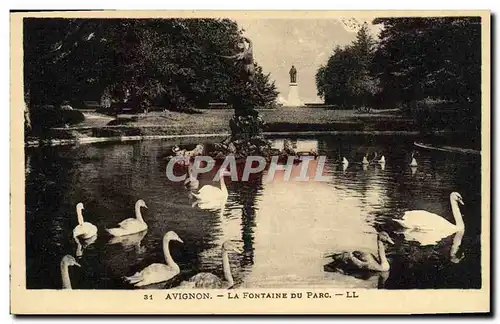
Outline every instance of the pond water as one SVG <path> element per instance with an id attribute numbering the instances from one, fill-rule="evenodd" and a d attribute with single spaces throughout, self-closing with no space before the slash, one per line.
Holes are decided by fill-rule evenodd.
<path id="1" fill-rule="evenodd" d="M 70 267 L 70 276 L 74 289 L 132 289 L 123 280 L 123 276 L 131 275 L 152 263 L 163 263 L 162 238 L 167 231 L 174 230 L 185 243 L 171 242 L 170 251 L 181 269 L 181 279 L 202 271 L 211 272 L 222 277 L 221 244 L 227 240 L 236 240 L 245 253 L 230 255 L 231 268 L 237 287 L 257 288 L 342 287 L 399 289 L 428 288 L 481 288 L 480 236 L 481 232 L 480 159 L 476 157 L 417 151 L 418 168 L 409 168 L 409 162 L 415 138 L 404 136 L 326 136 L 311 138 L 290 138 L 298 150 L 315 149 L 327 158 L 324 171 L 329 181 L 283 181 L 279 174 L 270 182 L 265 180 L 267 170 L 247 182 L 226 180 L 229 196 L 223 208 L 210 210 L 192 206 L 193 201 L 182 183 L 168 181 L 165 175 L 166 162 L 163 157 L 171 151 L 172 146 L 186 141 L 150 141 L 26 149 L 26 236 L 27 288 L 57 289 L 61 287 L 60 260 L 66 254 L 75 255 L 76 245 L 72 237 L 72 230 L 77 224 L 75 204 L 84 202 L 84 218 L 99 228 L 97 240 L 85 248 L 79 262 L 82 268 Z M 440 215 L 453 222 L 449 196 L 454 190 L 462 194 L 465 204 L 461 208 L 466 228 L 463 236 L 449 236 L 432 245 L 423 246 L 417 242 L 406 240 L 394 220 L 408 210 L 423 209 Z M 330 253 L 354 250 L 377 251 L 376 232 L 387 231 L 396 244 L 386 246 L 391 269 L 389 273 L 354 276 L 324 269 Z M 134 204 L 139 199 L 144 199 L 149 209 L 143 210 L 143 216 L 149 227 L 147 233 L 119 242 L 110 240 L 103 229 L 112 227 L 125 218 L 134 217 Z M 375 164 L 364 167 L 359 163 L 366 152 L 373 157 L 375 152 L 386 157 L 385 167 Z M 343 155 L 351 162 L 345 170 L 337 160 Z M 201 185 L 212 183 L 208 175 L 200 179 Z M 283 139 L 275 138 L 274 145 L 282 147 Z"/>

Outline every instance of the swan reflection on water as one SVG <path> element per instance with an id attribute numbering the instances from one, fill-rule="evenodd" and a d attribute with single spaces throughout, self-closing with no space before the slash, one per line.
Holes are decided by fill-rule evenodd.
<path id="1" fill-rule="evenodd" d="M 457 232 L 454 237 L 452 245 L 450 249 L 450 260 L 451 262 L 456 264 L 463 260 L 465 258 L 465 254 L 463 251 L 461 255 L 459 255 L 459 251 L 462 241 L 464 233 L 463 229 L 462 231 Z"/>
<path id="2" fill-rule="evenodd" d="M 355 278 L 369 283 L 372 287 L 380 289 L 384 289 L 386 282 L 390 275 L 390 271 L 377 272 L 375 271 L 360 271 L 362 270 L 354 271 L 345 271 L 341 270 L 335 266 L 333 262 L 324 266 L 324 271 L 327 272 L 337 273 Z"/>
<path id="3" fill-rule="evenodd" d="M 75 237 L 74 239 L 76 243 L 76 249 L 75 256 L 79 258 L 83 256 L 83 253 L 85 249 L 97 241 L 97 235 L 95 235 L 91 237 L 86 239 Z"/>
<path id="4" fill-rule="evenodd" d="M 141 246 L 141 243 L 147 233 L 147 230 L 137 233 L 121 236 L 112 237 L 107 243 L 111 245 L 116 244 L 122 245 L 121 246 L 124 250 L 135 249 L 137 254 L 141 254 L 146 252 L 146 247 Z"/>
<path id="5" fill-rule="evenodd" d="M 41 177 L 35 161 L 31 161 L 32 172 L 28 173 L 31 194 L 50 181 L 53 187 L 64 193 L 76 183 L 81 183 L 81 189 L 74 189 L 67 197 L 69 201 L 89 201 L 94 208 L 89 214 L 74 215 L 74 205 L 61 205 L 54 216 L 48 208 L 42 209 L 32 201 L 28 201 L 27 232 L 31 234 L 29 245 L 35 255 L 45 256 L 56 248 L 69 244 L 70 253 L 75 252 L 69 233 L 78 221 L 85 224 L 83 217 L 103 230 L 133 215 L 121 217 L 123 202 L 140 193 L 157 213 L 149 211 L 145 218 L 150 228 L 137 233 L 98 240 L 96 235 L 76 241 L 76 259 L 84 269 L 69 267 L 69 273 L 78 289 L 127 289 L 143 287 L 163 288 L 167 282 L 174 287 L 201 272 L 212 273 L 218 277 L 199 275 L 200 285 L 236 282 L 234 287 L 250 288 L 337 287 L 395 288 L 399 289 L 468 287 L 480 285 L 480 274 L 474 266 L 480 254 L 478 217 L 465 218 L 469 229 L 467 239 L 459 228 L 449 233 L 409 229 L 399 232 L 392 216 L 404 210 L 428 209 L 443 215 L 442 210 L 449 210 L 447 200 L 440 198 L 456 189 L 471 197 L 466 215 L 475 215 L 480 197 L 473 189 L 465 186 L 454 173 L 475 175 L 475 168 L 422 154 L 416 166 L 410 166 L 405 144 L 378 144 L 370 149 L 384 152 L 380 159 L 362 163 L 361 156 L 354 154 L 358 144 L 354 142 L 339 146 L 337 138 L 295 146 L 305 150 L 315 148 L 328 158 L 322 175 L 328 181 L 293 181 L 303 173 L 312 180 L 316 177 L 320 158 L 309 161 L 305 172 L 304 162 L 292 166 L 288 180 L 284 170 L 276 170 L 272 181 L 268 181 L 270 172 L 266 170 L 247 183 L 222 177 L 212 183 L 212 174 L 195 175 L 194 169 L 188 169 L 187 183 L 165 182 L 164 165 L 151 158 L 165 151 L 165 143 L 137 143 L 135 147 L 148 148 L 147 155 L 110 155 L 109 148 L 89 147 L 98 160 L 83 163 L 81 157 L 91 153 L 80 147 L 72 170 L 79 171 L 60 178 Z M 373 231 L 387 230 L 390 235 L 400 233 L 396 246 L 388 247 L 390 267 L 387 271 L 369 271 L 361 269 L 342 269 L 323 257 L 333 252 L 364 250 L 372 252 L 377 263 L 381 264 Z M 28 255 L 27 270 L 27 288 L 61 288 L 43 270 L 45 264 Z M 222 262 L 221 245 L 228 241 L 243 241 L 244 254 L 229 254 L 229 268 Z M 176 230 L 186 242 L 185 246 L 170 243 L 174 259 L 161 240 L 169 229 Z M 214 188 L 212 194 L 197 194 L 205 183 Z M 114 148 L 117 152 L 130 151 L 131 145 L 126 144 Z M 59 258 L 69 252 L 64 250 L 51 265 L 59 269 Z M 51 229 L 59 236 L 52 237 L 39 229 Z M 46 241 L 54 246 L 46 251 L 38 248 L 47 246 Z M 176 274 L 175 261 L 179 262 L 180 274 Z M 68 265 L 74 265 L 66 258 L 64 277 Z M 228 279 L 227 268 L 235 278 Z M 461 249 L 463 239 L 466 243 L 467 249 Z M 172 271 L 161 271 L 170 265 Z M 463 281 L 465 276 L 473 283 Z M 127 275 L 129 284 L 122 279 Z M 451 279 L 450 273 L 458 273 Z"/>

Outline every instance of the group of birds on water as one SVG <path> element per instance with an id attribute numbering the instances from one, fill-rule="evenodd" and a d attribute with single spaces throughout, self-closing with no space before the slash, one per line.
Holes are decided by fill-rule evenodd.
<path id="1" fill-rule="evenodd" d="M 163 238 L 163 251 L 165 258 L 165 263 L 153 263 L 142 270 L 124 278 L 125 282 L 140 287 L 165 282 L 180 274 L 180 268 L 170 255 L 169 242 L 174 241 L 184 243 L 175 231 L 168 231 Z M 229 253 L 234 252 L 240 254 L 244 252 L 233 242 L 229 240 L 223 243 L 221 247 L 222 253 L 222 263 L 224 280 L 211 273 L 205 272 L 198 273 L 187 281 L 181 282 L 178 288 L 228 288 L 234 286 L 234 280 L 231 272 L 229 260 Z M 220 188 L 210 185 L 203 186 L 197 193 L 191 192 L 192 196 L 196 199 L 192 206 L 198 205 L 202 209 L 211 209 L 220 207 L 228 199 L 228 191 L 224 181 L 224 176 L 230 175 L 229 171 L 220 169 Z M 119 223 L 117 228 L 105 228 L 106 232 L 113 237 L 123 237 L 146 232 L 148 227 L 142 216 L 141 208 L 148 208 L 144 200 L 140 199 L 135 203 L 135 218 L 128 218 Z M 84 246 L 88 246 L 96 240 L 98 231 L 97 227 L 93 224 L 84 220 L 82 212 L 85 208 L 81 202 L 76 205 L 78 225 L 73 229 L 73 237 L 77 244 L 76 256 L 80 258 Z M 62 289 L 72 289 L 71 282 L 69 276 L 69 266 L 81 266 L 72 255 L 65 255 L 61 261 Z M 189 189 L 197 188 L 199 181 L 191 176 L 184 182 Z"/>
<path id="2" fill-rule="evenodd" d="M 176 276 L 180 273 L 180 268 L 170 255 L 169 242 L 174 241 L 184 243 L 182 239 L 173 231 L 168 231 L 163 237 L 163 251 L 165 259 L 165 263 L 154 263 L 135 273 L 133 275 L 124 277 L 126 282 L 137 287 L 141 287 L 168 281 Z M 243 251 L 230 240 L 222 243 L 222 261 L 224 276 L 224 280 L 211 273 L 205 272 L 199 273 L 192 277 L 188 280 L 180 283 L 179 288 L 222 288 L 234 286 L 234 281 L 231 272 L 228 255 L 231 251 L 242 255 Z M 124 237 L 140 233 L 145 233 L 148 227 L 141 214 L 141 207 L 147 208 L 144 200 L 140 199 L 135 203 L 135 211 L 136 217 L 126 219 L 119 223 L 117 228 L 105 229 L 108 234 L 114 237 Z M 81 241 L 87 244 L 91 244 L 96 239 L 98 232 L 97 227 L 93 224 L 84 220 L 82 213 L 84 208 L 82 203 L 78 203 L 76 207 L 78 224 L 73 231 L 73 237 L 76 241 L 78 246 L 77 251 L 77 257 L 81 256 Z M 69 273 L 69 266 L 81 266 L 72 255 L 65 255 L 62 259 L 60 264 L 63 289 L 72 289 Z"/>
<path id="3" fill-rule="evenodd" d="M 432 245 L 437 243 L 442 239 L 456 233 L 461 242 L 465 227 L 462 214 L 458 205 L 460 204 L 464 205 L 463 199 L 460 193 L 453 191 L 450 195 L 450 202 L 455 224 L 452 223 L 439 215 L 423 210 L 418 210 L 406 211 L 403 215 L 401 219 L 392 219 L 403 228 L 403 233 L 406 240 L 419 242 L 422 245 Z M 394 245 L 394 242 L 386 231 L 381 231 L 377 236 L 378 256 L 365 251 L 353 251 L 330 254 L 328 257 L 333 259 L 332 263 L 327 265 L 329 269 L 333 268 L 342 272 L 349 271 L 364 270 L 380 272 L 384 272 L 389 271 L 390 265 L 386 256 L 384 243 Z M 361 164 L 365 167 L 376 162 L 384 170 L 386 161 L 384 154 L 378 160 L 376 152 L 375 157 L 371 160 L 364 154 Z M 415 157 L 415 153 L 412 151 L 409 165 L 414 173 L 418 164 Z M 463 257 L 459 258 L 456 255 L 458 247 L 453 246 L 451 253 L 452 262 L 458 263 Z M 344 156 L 341 160 L 344 172 L 347 168 L 349 162 Z"/>
<path id="4" fill-rule="evenodd" d="M 368 158 L 367 154 L 364 155 L 362 161 L 359 163 L 362 165 L 365 170 L 369 165 L 376 164 L 380 165 L 381 169 L 384 170 L 386 165 L 386 159 L 384 155 L 382 155 L 379 159 L 378 157 L 376 152 L 375 151 L 375 155 L 372 160 L 368 160 Z M 409 164 L 409 165 L 412 169 L 412 173 L 413 172 L 415 171 L 418 164 L 414 154 L 412 151 L 411 156 L 411 160 Z M 341 163 L 344 171 L 347 169 L 350 163 L 346 157 L 341 157 L 343 158 L 339 160 Z"/>
<path id="5" fill-rule="evenodd" d="M 464 204 L 462 196 L 457 192 L 450 193 L 450 203 L 455 222 L 454 224 L 439 215 L 423 210 L 416 210 L 406 211 L 403 215 L 401 219 L 392 219 L 403 228 L 402 232 L 408 241 L 416 241 L 423 245 L 432 245 L 437 243 L 442 239 L 450 236 L 456 233 L 458 238 L 461 240 L 465 227 L 462 215 L 460 211 L 459 204 Z M 347 271 L 364 270 L 382 272 L 390 271 L 390 265 L 386 256 L 384 243 L 395 244 L 387 232 L 383 231 L 377 234 L 378 256 L 365 251 L 352 251 L 330 254 L 329 257 L 333 259 L 328 268 L 335 267 L 342 272 Z M 456 254 L 459 246 L 454 246 L 450 252 L 452 262 L 457 263 L 464 257 L 458 258 Z M 453 245 L 459 245 L 460 241 L 456 244 Z"/>
<path id="6" fill-rule="evenodd" d="M 406 240 L 417 241 L 424 245 L 435 244 L 441 239 L 456 233 L 463 233 L 465 227 L 459 205 L 464 204 L 462 196 L 456 192 L 451 192 L 450 197 L 451 208 L 455 220 L 454 224 L 439 215 L 423 210 L 414 210 L 405 212 L 401 219 L 394 219 L 395 222 L 402 226 Z M 380 232 L 377 236 L 378 256 L 366 251 L 349 251 L 331 254 L 326 257 L 333 259 L 331 265 L 342 271 L 353 271 L 358 270 L 376 272 L 387 272 L 391 268 L 386 256 L 384 243 L 395 244 L 387 232 Z M 123 277 L 126 282 L 137 287 L 141 287 L 168 281 L 180 274 L 180 268 L 173 259 L 170 253 L 169 246 L 170 241 L 185 242 L 173 231 L 168 231 L 163 238 L 163 248 L 165 263 L 154 263 L 137 272 L 132 275 Z M 225 176 L 232 175 L 222 167 L 219 171 L 220 187 L 205 185 L 198 190 L 199 180 L 193 176 L 192 166 L 188 166 L 188 176 L 184 183 L 191 196 L 195 198 L 193 205 L 203 209 L 223 208 L 228 196 L 228 191 L 224 181 Z M 229 240 L 222 244 L 222 263 L 224 280 L 211 273 L 202 272 L 181 283 L 177 288 L 230 288 L 235 284 L 231 272 L 228 253 L 232 252 L 243 254 L 242 250 Z M 146 203 L 141 199 L 135 203 L 135 218 L 128 218 L 119 223 L 116 228 L 105 229 L 108 234 L 113 237 L 123 237 L 146 232 L 148 227 L 141 214 L 141 208 L 147 208 Z M 73 231 L 73 237 L 77 243 L 76 257 L 80 257 L 82 253 L 82 246 L 81 241 L 88 245 L 95 241 L 98 230 L 96 226 L 84 220 L 82 212 L 84 208 L 83 203 L 77 203 L 76 209 L 78 224 Z M 61 268 L 62 286 L 66 289 L 71 289 L 71 283 L 68 270 L 68 266 L 80 266 L 76 259 L 70 255 L 65 255 L 61 261 Z M 412 153 L 410 166 L 416 167 L 417 163 Z M 385 164 L 386 159 L 383 155 L 376 163 Z M 361 164 L 371 164 L 365 155 Z M 350 163 L 343 157 L 342 164 Z"/>

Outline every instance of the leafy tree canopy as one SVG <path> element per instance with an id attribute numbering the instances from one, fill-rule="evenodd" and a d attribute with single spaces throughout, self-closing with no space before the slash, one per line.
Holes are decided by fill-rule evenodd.
<path id="1" fill-rule="evenodd" d="M 334 50 L 326 65 L 319 68 L 316 75 L 316 83 L 319 96 L 325 99 L 326 104 L 335 104 L 345 107 L 353 107 L 370 105 L 373 100 L 374 95 L 378 92 L 378 79 L 371 74 L 372 64 L 375 46 L 375 39 L 369 34 L 367 25 L 365 23 L 360 29 L 354 42 L 350 45 L 343 48 L 337 46 Z"/>
<path id="2" fill-rule="evenodd" d="M 258 65 L 256 71 L 256 82 L 247 90 L 239 77 L 239 67 L 232 61 L 221 57 L 239 52 L 238 44 L 241 40 L 242 34 L 235 22 L 228 19 L 38 19 L 24 20 L 24 66 L 26 99 L 32 105 L 59 104 L 64 100 L 99 100 L 104 93 L 116 101 L 128 100 L 134 106 L 160 105 L 170 109 L 182 109 L 188 107 L 205 108 L 209 102 L 242 102 L 240 96 L 251 96 L 244 99 L 256 106 L 273 104 L 277 96 L 276 86 Z"/>
<path id="3" fill-rule="evenodd" d="M 372 23 L 383 25 L 377 42 L 370 36 L 366 25 L 361 28 L 352 44 L 343 48 L 337 47 L 326 64 L 318 69 L 316 76 L 317 91 L 327 104 L 350 107 L 364 105 L 377 106 L 385 108 L 402 107 L 404 112 L 418 115 L 419 120 L 430 128 L 439 127 L 449 127 L 480 132 L 481 103 L 481 22 L 479 17 L 428 17 L 394 18 L 376 18 Z"/>

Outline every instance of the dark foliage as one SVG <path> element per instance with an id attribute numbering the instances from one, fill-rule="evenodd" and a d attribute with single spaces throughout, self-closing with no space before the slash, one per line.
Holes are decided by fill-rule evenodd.
<path id="1" fill-rule="evenodd" d="M 220 56 L 235 54 L 243 37 L 235 22 L 228 19 L 37 19 L 24 20 L 24 81 L 25 93 L 29 94 L 28 107 L 32 107 L 49 104 L 57 106 L 63 101 L 79 103 L 92 100 L 101 102 L 99 109 L 113 113 L 116 106 L 127 106 L 132 112 L 146 111 L 151 107 L 162 107 L 170 110 L 194 112 L 192 108 L 206 108 L 210 102 L 228 102 L 239 110 L 242 105 L 256 107 L 271 105 L 275 101 L 277 93 L 274 83 L 263 72 L 260 66 L 256 66 L 255 82 L 250 86 L 245 86 L 239 76 L 239 66 L 231 60 Z"/>
<path id="2" fill-rule="evenodd" d="M 481 94 L 481 22 L 479 17 L 441 17 L 439 18 L 383 18 L 375 19 L 374 23 L 383 24 L 384 28 L 380 35 L 380 43 L 374 57 L 374 74 L 381 79 L 382 89 L 379 99 L 384 102 L 400 105 L 406 113 L 411 114 L 421 121 L 426 131 L 435 128 L 450 128 L 454 130 L 465 130 L 480 134 Z"/>
<path id="3" fill-rule="evenodd" d="M 49 128 L 58 127 L 64 127 L 62 126 L 77 124 L 81 122 L 85 119 L 84 115 L 80 111 L 74 110 L 63 110 L 59 108 L 52 105 L 44 105 L 40 106 L 35 106 L 32 110 L 30 118 L 31 119 L 32 131 L 33 135 L 40 135 L 45 133 Z"/>
<path id="4" fill-rule="evenodd" d="M 316 75 L 316 83 L 319 96 L 325 99 L 325 104 L 335 104 L 341 109 L 350 109 L 369 105 L 373 105 L 375 94 L 379 92 L 378 81 L 370 72 L 372 67 L 375 41 L 368 31 L 366 23 L 358 32 L 356 40 L 351 45 L 344 48 L 338 47 L 335 48 L 333 54 L 329 59 L 326 65 L 319 68 Z"/>
<path id="5" fill-rule="evenodd" d="M 326 104 L 331 104 L 341 108 L 354 108 L 368 106 L 379 108 L 402 108 L 403 113 L 412 116 L 417 120 L 424 131 L 443 129 L 472 132 L 478 135 L 480 131 L 481 100 L 481 22 L 479 17 L 437 17 L 435 18 L 376 18 L 373 23 L 383 25 L 378 44 L 373 41 L 365 26 L 358 32 L 356 40 L 349 46 L 343 48 L 337 47 L 326 65 L 319 68 L 316 75 L 318 95 L 324 98 Z"/>

